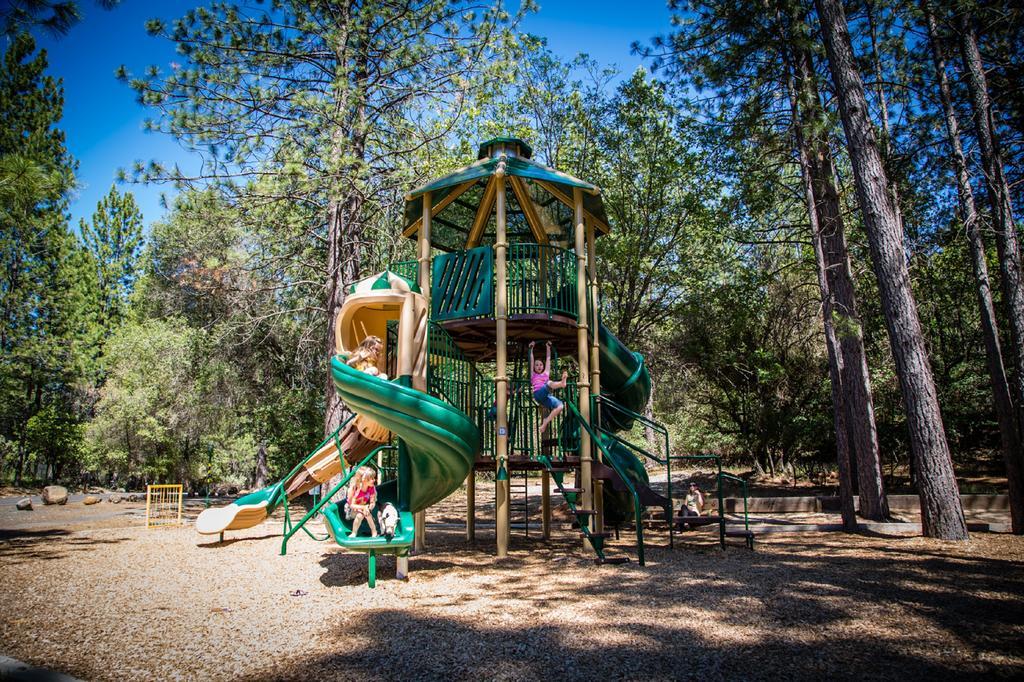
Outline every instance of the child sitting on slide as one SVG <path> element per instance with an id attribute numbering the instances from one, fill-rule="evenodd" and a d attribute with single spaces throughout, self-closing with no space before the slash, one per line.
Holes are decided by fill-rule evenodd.
<path id="1" fill-rule="evenodd" d="M 380 337 L 373 335 L 368 335 L 362 341 L 346 362 L 347 365 L 373 376 L 377 376 L 383 380 L 387 380 L 387 375 L 380 372 L 376 366 L 379 358 L 380 352 L 384 349 L 384 344 Z"/>
<path id="2" fill-rule="evenodd" d="M 378 535 L 374 519 L 374 509 L 376 505 L 376 489 L 374 484 L 376 480 L 376 475 L 373 469 L 367 465 L 359 469 L 354 476 L 352 484 L 349 488 L 347 499 L 348 514 L 353 515 L 352 530 L 349 538 L 356 538 L 364 518 L 371 531 L 372 538 Z"/>
<path id="3" fill-rule="evenodd" d="M 564 403 L 554 396 L 554 391 L 566 386 L 568 373 L 563 369 L 561 381 L 552 381 L 550 377 L 551 355 L 551 341 L 546 342 L 546 359 L 543 363 L 539 360 L 534 360 L 533 350 L 536 342 L 531 341 L 529 345 L 529 362 L 531 369 L 531 384 L 534 400 L 541 406 L 551 410 L 541 423 L 539 431 L 542 435 L 549 424 L 564 408 Z"/>

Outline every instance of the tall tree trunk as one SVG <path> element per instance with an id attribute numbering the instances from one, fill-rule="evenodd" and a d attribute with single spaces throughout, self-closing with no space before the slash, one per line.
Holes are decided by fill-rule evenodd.
<path id="1" fill-rule="evenodd" d="M 332 357 L 336 352 L 335 322 L 346 297 L 349 286 L 358 279 L 361 259 L 362 224 L 361 220 L 362 198 L 353 194 L 340 201 L 330 203 L 328 218 L 328 264 L 326 317 L 328 324 L 326 344 L 327 358 Z M 334 431 L 345 417 L 345 407 L 336 391 L 329 368 L 327 372 L 324 433 L 328 435 Z"/>
<path id="2" fill-rule="evenodd" d="M 856 296 L 834 163 L 828 138 L 824 133 L 826 125 L 810 52 L 802 49 L 797 56 L 797 80 L 804 119 L 804 130 L 810 131 L 808 158 L 829 285 L 833 301 L 834 328 L 842 356 L 844 403 L 847 413 L 847 426 L 851 444 L 851 470 L 855 472 L 858 485 L 860 515 L 868 519 L 881 521 L 890 517 L 881 464 L 869 369 L 857 307 Z"/>
<path id="3" fill-rule="evenodd" d="M 804 129 L 803 108 L 799 106 L 795 80 L 792 75 L 788 78 L 793 122 L 806 206 L 816 264 L 816 269 L 822 306 L 823 323 L 828 360 L 839 480 L 839 493 L 841 516 L 844 529 L 852 532 L 857 526 L 850 461 L 850 438 L 847 421 L 847 409 L 843 384 L 843 360 L 834 326 L 835 319 L 832 294 L 828 279 L 828 271 L 818 218 L 818 202 L 814 191 L 809 150 Z"/>
<path id="4" fill-rule="evenodd" d="M 1002 286 L 1009 321 L 1013 368 L 1013 395 L 1017 403 L 1016 408 L 1018 424 L 1024 426 L 1024 285 L 1022 281 L 1020 252 L 1013 217 L 1009 188 L 1004 173 L 1000 147 L 981 57 L 972 20 L 965 12 L 959 16 L 960 45 L 968 88 L 971 96 L 974 122 L 984 174 L 984 180 L 991 210 L 999 260 Z"/>
<path id="5" fill-rule="evenodd" d="M 347 24 L 339 32 L 336 54 L 338 69 L 345 72 L 342 77 L 343 82 L 336 91 L 335 128 L 332 138 L 332 156 L 341 165 L 331 180 L 330 191 L 333 197 L 328 206 L 328 255 L 326 288 L 327 334 L 327 358 L 336 354 L 335 322 L 350 285 L 358 279 L 361 268 L 364 196 L 360 179 L 364 171 L 367 135 L 366 124 L 365 84 L 368 61 L 365 44 L 359 37 L 360 28 Z M 326 436 L 334 431 L 345 417 L 345 407 L 337 394 L 330 371 L 327 371 L 324 432 Z"/>
<path id="6" fill-rule="evenodd" d="M 880 148 L 884 162 L 891 170 L 892 158 L 892 139 L 889 112 L 889 108 L 884 85 L 885 81 L 878 43 L 878 33 L 874 2 L 869 0 L 865 5 L 865 13 L 868 23 L 871 52 L 875 83 L 875 92 L 878 103 L 882 135 L 880 142 Z M 892 179 L 889 184 L 889 188 L 901 230 L 903 229 L 903 220 L 898 183 Z"/>
<path id="7" fill-rule="evenodd" d="M 267 450 L 265 441 L 261 441 L 257 450 L 256 464 L 255 466 L 253 488 L 260 489 L 265 487 L 268 473 L 267 462 Z"/>
<path id="8" fill-rule="evenodd" d="M 959 124 L 952 102 L 951 90 L 946 71 L 946 60 L 939 41 L 937 22 L 929 2 L 923 0 L 921 6 L 926 25 L 950 149 L 956 183 L 960 216 L 966 230 L 970 250 L 977 298 L 995 409 L 1000 430 L 1001 442 L 1008 479 L 1012 529 L 1015 534 L 1024 533 L 1024 453 L 1021 448 L 1020 425 L 1014 410 L 1013 399 L 1003 360 L 997 322 L 992 299 L 985 247 L 965 156 L 960 141 Z"/>
<path id="9" fill-rule="evenodd" d="M 645 438 L 649 452 L 659 457 L 660 455 L 662 444 L 657 432 L 650 426 L 646 424 L 645 429 Z M 654 416 L 653 404 L 654 400 L 655 384 L 653 380 L 651 382 L 651 391 L 644 409 L 644 417 L 653 422 Z"/>
<path id="10" fill-rule="evenodd" d="M 839 281 L 835 286 L 837 296 L 845 297 L 848 290 L 851 304 L 849 324 L 843 326 L 842 342 L 849 355 L 848 364 L 850 373 L 859 373 L 863 378 L 851 382 L 851 390 L 860 391 L 864 386 L 865 394 L 850 401 L 854 408 L 870 413 L 853 423 L 854 431 L 860 514 L 866 518 L 881 521 L 891 517 L 881 469 L 880 454 L 870 383 L 870 376 L 863 344 L 863 332 L 856 313 L 852 273 L 842 225 L 842 216 L 836 179 L 837 175 L 830 148 L 826 140 L 822 147 L 821 177 L 825 186 L 822 193 L 828 200 L 827 205 L 834 215 L 840 229 L 835 231 L 836 258 L 844 261 L 845 267 L 835 273 Z M 878 34 L 874 3 L 870 0 L 864 5 L 869 27 L 869 33 L 882 135 L 881 149 L 883 161 L 891 167 L 893 157 L 889 110 L 884 83 L 884 76 L 878 43 Z M 889 189 L 898 222 L 900 234 L 904 233 L 898 182 L 889 182 Z M 808 63 L 812 57 L 807 53 Z"/>
<path id="11" fill-rule="evenodd" d="M 938 403 L 937 394 L 913 294 L 904 253 L 904 241 L 881 157 L 869 117 L 863 82 L 856 67 L 846 17 L 840 0 L 815 0 L 845 132 L 861 210 L 868 238 L 882 306 L 907 416 L 911 450 L 918 466 L 923 531 L 926 536 L 952 540 L 966 540 L 968 534 Z"/>

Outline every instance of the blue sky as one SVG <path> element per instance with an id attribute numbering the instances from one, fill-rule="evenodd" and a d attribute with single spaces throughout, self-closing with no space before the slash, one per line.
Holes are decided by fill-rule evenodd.
<path id="1" fill-rule="evenodd" d="M 143 121 L 153 113 L 136 103 L 133 91 L 116 80 L 113 73 L 122 63 L 137 74 L 151 63 L 165 67 L 176 58 L 172 43 L 146 35 L 144 21 L 154 17 L 174 19 L 202 0 L 125 0 L 115 9 L 106 13 L 88 0 L 80 0 L 84 18 L 67 36 L 58 39 L 42 37 L 37 42 L 48 51 L 51 74 L 64 80 L 65 110 L 61 128 L 66 132 L 68 148 L 79 162 L 79 189 L 70 206 L 73 226 L 82 218 L 89 219 L 97 203 L 115 181 L 119 169 L 129 169 L 135 161 L 179 162 L 186 168 L 192 165 L 186 153 L 171 136 L 143 132 Z M 642 60 L 629 52 L 632 41 L 646 41 L 669 28 L 669 13 L 663 0 L 641 0 L 634 2 L 603 0 L 541 0 L 539 12 L 526 19 L 524 30 L 547 38 L 550 49 L 566 58 L 584 51 L 603 64 L 615 64 L 626 74 L 631 73 Z M 148 224 L 164 215 L 160 194 L 174 192 L 169 186 L 123 185 L 134 193 Z"/>

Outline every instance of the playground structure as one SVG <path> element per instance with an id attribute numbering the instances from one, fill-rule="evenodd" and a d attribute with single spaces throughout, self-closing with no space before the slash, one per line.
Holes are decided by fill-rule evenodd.
<path id="1" fill-rule="evenodd" d="M 182 520 L 183 484 L 165 484 L 163 485 L 148 485 L 146 495 L 146 528 L 173 525 L 180 525 Z"/>
<path id="2" fill-rule="evenodd" d="M 416 239 L 418 258 L 353 284 L 335 323 L 336 354 L 330 361 L 331 376 L 342 399 L 354 414 L 279 483 L 245 497 L 224 508 L 205 511 L 195 523 L 199 533 L 216 534 L 257 525 L 279 505 L 342 473 L 342 479 L 296 524 L 286 512 L 282 552 L 299 529 L 319 540 L 307 527 L 310 519 L 322 514 L 328 536 L 341 546 L 369 554 L 369 585 L 374 585 L 376 555 L 396 554 L 399 575 L 406 575 L 408 550 L 424 546 L 424 511 L 467 483 L 467 539 L 475 535 L 475 470 L 495 472 L 497 556 L 507 555 L 511 526 L 511 477 L 516 473 L 541 472 L 543 537 L 550 534 L 552 484 L 576 521 L 585 550 L 593 553 L 598 563 L 622 563 L 628 556 L 608 556 L 605 545 L 614 530 L 630 522 L 635 529 L 637 561 L 644 565 L 644 521 L 648 507 L 659 510 L 671 534 L 678 523 L 671 492 L 671 463 L 680 459 L 709 460 L 717 469 L 717 513 L 687 520 L 688 526 L 718 524 L 721 544 L 732 535 L 753 543 L 749 529 L 728 530 L 721 489 L 729 477 L 715 456 L 673 457 L 665 428 L 642 414 L 650 396 L 650 378 L 642 356 L 625 347 L 601 322 L 594 241 L 610 231 L 598 187 L 532 161 L 530 147 L 516 138 L 497 138 L 481 144 L 478 161 L 407 194 L 403 236 Z M 349 537 L 350 525 L 334 498 L 359 467 L 386 452 L 393 463 L 387 480 L 378 487 L 378 506 L 392 501 L 401 515 L 395 537 Z M 568 367 L 573 380 L 560 394 L 567 407 L 543 435 L 537 432 L 542 416 L 530 393 L 526 348 L 530 340 L 553 345 L 553 377 Z M 366 374 L 345 364 L 352 351 L 370 334 L 387 341 L 376 366 L 392 380 Z M 659 463 L 669 471 L 667 496 L 650 487 L 643 459 Z M 657 433 L 664 448 L 652 454 L 630 434 L 635 429 Z"/>

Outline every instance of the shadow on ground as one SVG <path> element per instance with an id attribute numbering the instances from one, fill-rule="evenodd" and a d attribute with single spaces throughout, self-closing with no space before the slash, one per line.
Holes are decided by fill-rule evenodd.
<path id="1" fill-rule="evenodd" d="M 470 548 L 454 533 L 435 533 L 428 553 L 412 558 L 413 580 L 430 581 L 453 571 L 460 575 L 482 565 L 493 580 L 493 607 L 484 606 L 479 588 L 440 590 L 431 597 L 430 608 L 376 609 L 348 622 L 331 653 L 262 671 L 248 679 L 300 680 L 337 676 L 372 676 L 377 679 L 515 679 L 612 677 L 617 679 L 778 678 L 796 679 L 897 677 L 907 679 L 955 675 L 1020 677 L 1024 623 L 1024 562 L 972 557 L 962 550 L 946 553 L 942 545 L 923 547 L 912 538 L 862 539 L 872 547 L 868 556 L 838 537 L 791 537 L 773 542 L 770 551 L 731 550 L 649 547 L 648 566 L 594 566 L 577 552 L 575 538 L 543 543 L 514 537 L 511 557 L 500 561 Z M 340 552 L 321 558 L 325 586 L 356 586 L 366 580 L 366 556 Z M 594 604 L 594 616 L 561 621 L 551 616 L 560 605 Z M 378 562 L 379 585 L 394 581 L 394 562 L 385 558 Z M 652 613 L 651 605 L 665 605 L 664 616 L 645 620 L 635 615 Z M 900 626 L 886 620 L 893 610 L 899 610 Z M 564 580 L 565 574 L 583 572 L 585 580 Z M 478 618 L 473 609 L 491 608 Z"/>
<path id="2" fill-rule="evenodd" d="M 77 535 L 73 532 L 61 529 L 31 530 L 11 530 L 0 529 L 0 561 L 9 565 L 27 564 L 36 561 L 52 561 L 66 558 L 71 552 L 86 552 L 102 546 L 130 542 L 129 538 L 112 538 L 106 539 Z"/>

